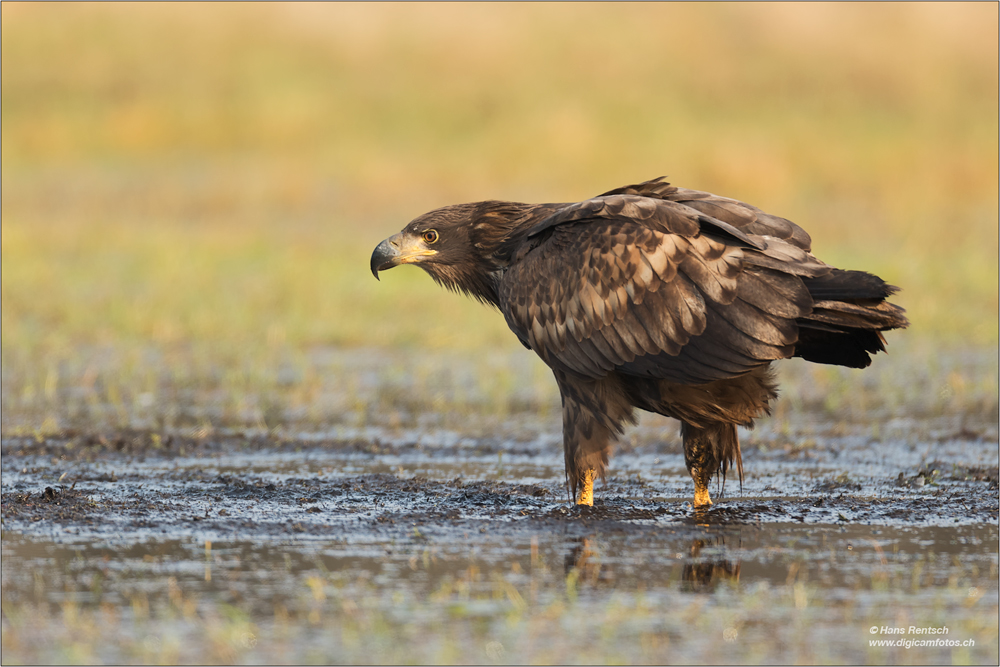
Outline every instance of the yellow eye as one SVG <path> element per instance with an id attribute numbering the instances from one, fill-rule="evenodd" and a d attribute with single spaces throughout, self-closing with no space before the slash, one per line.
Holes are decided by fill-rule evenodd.
<path id="1" fill-rule="evenodd" d="M 436 243 L 439 239 L 439 235 L 436 230 L 430 229 L 423 232 L 422 237 L 425 243 L 430 244 Z"/>

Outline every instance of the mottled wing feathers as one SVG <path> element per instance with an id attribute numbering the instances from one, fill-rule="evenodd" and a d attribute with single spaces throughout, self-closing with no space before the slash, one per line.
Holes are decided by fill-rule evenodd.
<path id="1" fill-rule="evenodd" d="M 540 236 L 553 227 L 571 222 L 593 219 L 612 219 L 640 222 L 645 226 L 658 231 L 689 236 L 705 233 L 749 247 L 763 249 L 764 245 L 725 220 L 701 214 L 690 206 L 667 200 L 627 194 L 605 195 L 573 204 L 566 205 L 530 229 L 527 235 L 529 239 Z"/>
<path id="2" fill-rule="evenodd" d="M 765 361 L 792 356 L 797 335 L 795 319 L 808 313 L 813 302 L 800 279 L 786 271 L 770 268 L 786 255 L 800 253 L 804 263 L 816 262 L 800 248 L 775 238 L 766 241 L 748 236 L 734 224 L 704 215 L 684 204 L 625 193 L 614 193 L 562 208 L 533 227 L 500 283 L 500 305 L 511 328 L 552 367 L 590 379 L 604 376 L 613 370 L 688 384 L 699 384 L 743 374 Z"/>
<path id="3" fill-rule="evenodd" d="M 675 187 L 665 182 L 660 178 L 611 190 L 603 195 L 632 195 L 677 202 L 685 205 L 713 218 L 727 223 L 750 235 L 767 236 L 783 240 L 805 251 L 811 250 L 811 239 L 807 232 L 789 220 L 769 214 L 747 203 L 699 191 Z"/>

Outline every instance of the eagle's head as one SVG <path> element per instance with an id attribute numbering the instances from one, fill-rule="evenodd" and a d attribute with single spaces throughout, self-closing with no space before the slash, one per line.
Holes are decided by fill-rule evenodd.
<path id="1" fill-rule="evenodd" d="M 527 213 L 535 207 L 511 202 L 487 201 L 443 207 L 417 217 L 398 233 L 382 241 L 373 252 L 370 265 L 373 275 L 378 279 L 378 273 L 402 264 L 417 264 L 437 282 L 450 289 L 465 292 L 485 302 L 497 304 L 496 284 L 498 272 L 506 266 L 512 245 L 516 242 L 519 230 L 523 228 Z"/>
<path id="2" fill-rule="evenodd" d="M 470 237 L 471 225 L 477 204 L 463 204 L 440 208 L 420 216 L 413 220 L 398 233 L 382 241 L 375 249 L 371 258 L 371 270 L 377 279 L 380 272 L 402 264 L 419 264 L 434 277 L 445 267 L 470 261 L 474 247 Z"/>

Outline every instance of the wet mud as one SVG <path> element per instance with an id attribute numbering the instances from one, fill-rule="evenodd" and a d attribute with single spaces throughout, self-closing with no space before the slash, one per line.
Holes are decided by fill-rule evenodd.
<path id="1" fill-rule="evenodd" d="M 272 536 L 296 533 L 331 535 L 340 531 L 388 533 L 422 523 L 443 534 L 484 524 L 492 531 L 559 527 L 570 532 L 590 526 L 673 525 L 753 525 L 780 522 L 901 526 L 996 524 L 998 475 L 992 444 L 975 439 L 955 440 L 935 450 L 942 457 L 895 472 L 909 445 L 882 443 L 878 451 L 850 438 L 800 451 L 759 451 L 746 453 L 748 472 L 743 482 L 730 478 L 715 487 L 716 504 L 705 512 L 695 512 L 689 501 L 691 485 L 680 454 L 632 452 L 618 457 L 608 479 L 598 483 L 595 506 L 588 508 L 569 503 L 558 454 L 545 442 L 510 443 L 505 449 L 474 441 L 429 448 L 413 442 L 369 441 L 271 442 L 266 438 L 161 438 L 153 433 L 129 432 L 106 435 L 75 435 L 38 441 L 30 438 L 8 439 L 3 444 L 3 519 L 5 531 L 98 536 L 109 530 L 181 536 L 196 532 Z M 857 464 L 867 451 L 874 460 Z"/>
<path id="2" fill-rule="evenodd" d="M 589 655 L 634 662 L 673 660 L 739 662 L 770 660 L 889 662 L 987 662 L 996 658 L 998 504 L 996 446 L 975 432 L 948 434 L 927 448 L 906 440 L 878 443 L 853 435 L 815 437 L 806 445 L 762 440 L 745 448 L 746 479 L 728 479 L 710 510 L 696 512 L 688 501 L 692 486 L 677 448 L 652 444 L 626 448 L 597 492 L 593 508 L 568 503 L 559 451 L 550 438 L 508 439 L 412 438 L 394 431 L 372 439 L 163 436 L 148 431 L 4 439 L 2 465 L 5 644 L 23 658 L 58 661 L 70 654 L 24 649 L 27 641 L 67 642 L 50 625 L 31 626 L 24 612 L 77 619 L 119 611 L 115 640 L 88 647 L 83 655 L 99 661 L 586 662 Z M 901 622 L 949 624 L 973 647 L 871 648 L 868 630 Z M 685 628 L 707 614 L 727 616 L 723 625 L 692 634 Z M 595 634 L 587 615 L 605 615 L 621 607 L 615 622 Z M 557 621 L 572 628 L 550 642 L 534 630 Z M 225 629 L 225 641 L 205 640 L 205 623 Z M 808 621 L 811 629 L 797 634 L 788 629 Z M 155 632 L 141 619 L 158 618 Z M 356 631 L 370 640 L 346 641 Z"/>

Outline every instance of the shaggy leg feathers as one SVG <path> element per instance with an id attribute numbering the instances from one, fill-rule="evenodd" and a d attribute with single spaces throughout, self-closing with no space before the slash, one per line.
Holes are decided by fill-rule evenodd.
<path id="1" fill-rule="evenodd" d="M 735 465 L 741 484 L 743 479 L 742 459 L 735 425 L 723 423 L 713 424 L 704 428 L 697 428 L 683 421 L 682 430 L 686 466 L 695 484 L 694 505 L 698 509 L 712 504 L 708 488 L 708 483 L 713 475 L 720 472 L 724 480 L 729 469 Z"/>

